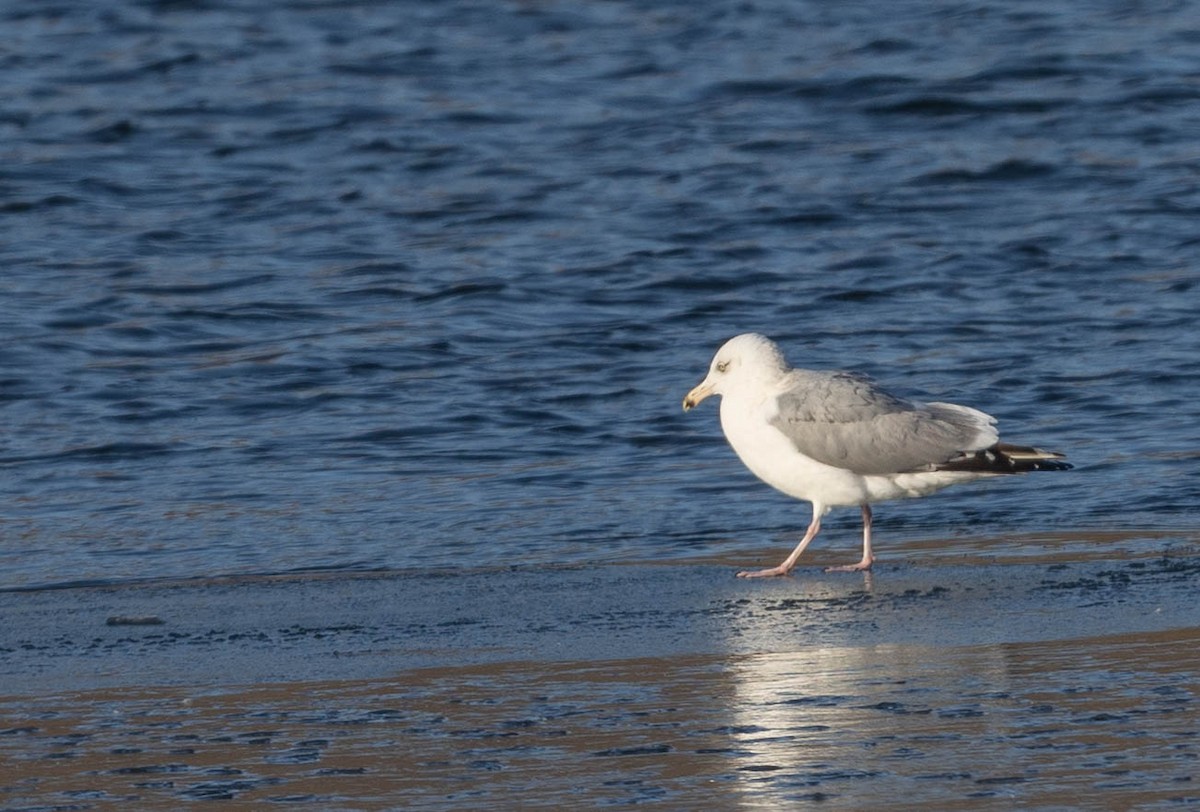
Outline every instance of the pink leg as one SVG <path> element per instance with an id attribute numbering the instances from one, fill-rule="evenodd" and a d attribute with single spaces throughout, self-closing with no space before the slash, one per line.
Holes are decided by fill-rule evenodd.
<path id="1" fill-rule="evenodd" d="M 862 507 L 863 525 L 863 558 L 855 564 L 832 567 L 827 568 L 825 572 L 843 572 L 866 571 L 870 570 L 872 564 L 875 559 L 872 551 L 871 536 L 872 515 L 869 505 L 864 503 Z"/>
<path id="2" fill-rule="evenodd" d="M 787 575 L 794 567 L 798 559 L 808 545 L 816 536 L 820 529 L 820 518 L 823 508 L 819 505 L 814 504 L 813 518 L 804 536 L 792 553 L 777 567 L 756 571 L 744 571 L 736 573 L 738 578 L 745 578 L 766 577 Z"/>

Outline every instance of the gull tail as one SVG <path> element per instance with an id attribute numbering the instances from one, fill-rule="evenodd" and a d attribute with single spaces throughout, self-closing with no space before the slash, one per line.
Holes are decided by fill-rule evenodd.
<path id="1" fill-rule="evenodd" d="M 1064 454 L 1027 446 L 1020 446 L 1004 443 L 997 443 L 986 449 L 962 454 L 938 466 L 936 470 L 1004 474 L 1023 473 L 1033 471 L 1056 471 L 1069 470 L 1074 467 L 1065 460 Z"/>

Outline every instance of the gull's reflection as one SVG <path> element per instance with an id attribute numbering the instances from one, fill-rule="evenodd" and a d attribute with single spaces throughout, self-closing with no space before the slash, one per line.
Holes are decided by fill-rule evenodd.
<path id="1" fill-rule="evenodd" d="M 755 654 L 733 659 L 729 673 L 733 690 L 733 734 L 739 756 L 740 800 L 746 808 L 793 809 L 797 801 L 855 797 L 855 808 L 879 808 L 893 805 L 916 779 L 974 781 L 985 758 L 989 774 L 1006 771 L 1006 763 L 1016 758 L 1014 749 L 984 747 L 995 719 L 983 708 L 1003 701 L 1008 680 L 1003 653 L 999 647 L 945 648 L 888 644 L 860 646 L 814 646 L 790 652 Z"/>

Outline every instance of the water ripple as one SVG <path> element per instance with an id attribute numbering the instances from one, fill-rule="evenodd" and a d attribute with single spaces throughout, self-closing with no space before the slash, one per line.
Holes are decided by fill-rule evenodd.
<path id="1" fill-rule="evenodd" d="M 804 366 L 860 369 L 909 394 L 958 400 L 993 411 L 1013 438 L 1068 450 L 1080 467 L 1056 482 L 984 486 L 879 510 L 879 538 L 1090 527 L 1195 527 L 1198 376 L 1195 313 L 1194 30 L 1185 7 L 1015 10 L 992 4 L 898 3 L 883 21 L 872 5 L 711 7 L 400 5 L 117 4 L 103 12 L 70 0 L 51 9 L 0 12 L 13 52 L 1 59 L 14 91 L 0 120 L 6 159 L 0 173 L 0 256 L 6 268 L 0 305 L 0 478 L 3 586 L 55 582 L 64 568 L 88 580 L 285 569 L 303 566 L 438 566 L 470 549 L 477 564 L 674 558 L 780 543 L 804 525 L 806 509 L 755 484 L 724 445 L 712 410 L 681 416 L 677 406 L 724 337 L 753 328 L 776 336 Z M 853 532 L 853 517 L 832 515 L 830 544 Z"/>

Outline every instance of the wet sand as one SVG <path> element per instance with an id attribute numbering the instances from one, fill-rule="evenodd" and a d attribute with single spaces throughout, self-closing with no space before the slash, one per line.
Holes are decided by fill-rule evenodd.
<path id="1" fill-rule="evenodd" d="M 1176 808 L 1200 803 L 1200 614 L 1195 597 L 1200 555 L 1189 534 L 1091 534 L 893 545 L 872 575 L 822 574 L 818 555 L 792 578 L 753 583 L 732 578 L 736 566 L 777 557 L 775 549 L 734 562 L 251 578 L 0 593 L 0 808 L 169 809 L 201 799 L 232 799 L 248 808 L 285 803 L 324 809 L 582 808 L 633 803 L 662 808 L 785 809 L 810 800 L 831 809 L 1092 808 Z"/>

